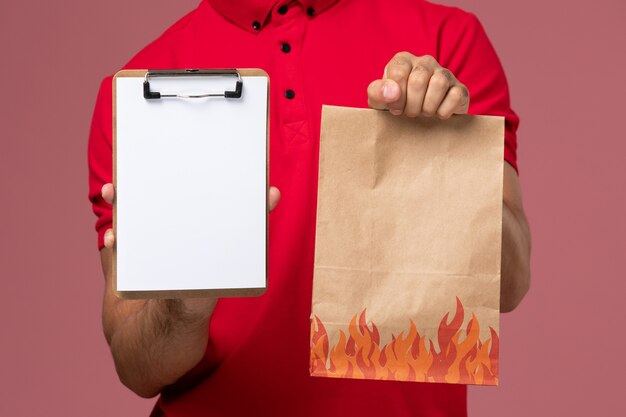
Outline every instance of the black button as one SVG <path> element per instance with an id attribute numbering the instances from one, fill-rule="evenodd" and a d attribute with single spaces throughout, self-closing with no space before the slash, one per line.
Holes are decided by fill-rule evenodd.
<path id="1" fill-rule="evenodd" d="M 285 97 L 288 99 L 293 99 L 295 96 L 295 92 L 293 90 L 289 89 L 288 88 L 285 92 Z"/>
<path id="2" fill-rule="evenodd" d="M 288 6 L 286 5 L 281 5 L 277 10 L 278 13 L 282 15 L 286 14 L 288 10 Z"/>
<path id="3" fill-rule="evenodd" d="M 283 43 L 281 47 L 282 52 L 287 53 L 289 53 L 291 50 L 291 48 L 289 44 L 287 43 Z"/>
<path id="4" fill-rule="evenodd" d="M 260 22 L 256 21 L 255 20 L 252 24 L 253 29 L 255 30 L 259 30 L 261 27 L 261 26 Z"/>
<path id="5" fill-rule="evenodd" d="M 312 7 L 308 7 L 306 12 L 308 16 L 312 16 L 315 14 L 315 10 Z"/>

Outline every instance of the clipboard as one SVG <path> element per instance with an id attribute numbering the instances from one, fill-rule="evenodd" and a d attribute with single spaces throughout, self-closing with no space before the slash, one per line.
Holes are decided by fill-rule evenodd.
<path id="1" fill-rule="evenodd" d="M 113 228 L 116 238 L 112 259 L 112 281 L 116 295 L 124 299 L 250 296 L 262 295 L 267 286 L 267 253 L 269 137 L 269 77 L 265 71 L 258 69 L 179 69 L 175 70 L 121 70 L 113 78 L 113 183 L 117 192 L 113 208 Z"/>

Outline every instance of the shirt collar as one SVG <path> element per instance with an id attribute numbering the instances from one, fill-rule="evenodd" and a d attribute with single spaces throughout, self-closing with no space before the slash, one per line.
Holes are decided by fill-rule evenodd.
<path id="1" fill-rule="evenodd" d="M 274 7 L 277 8 L 284 4 L 289 4 L 290 0 L 206 0 L 216 11 L 226 19 L 246 30 L 253 32 L 258 32 L 265 24 L 269 14 Z M 295 0 L 300 3 L 308 15 L 314 16 L 319 15 L 340 0 Z"/>

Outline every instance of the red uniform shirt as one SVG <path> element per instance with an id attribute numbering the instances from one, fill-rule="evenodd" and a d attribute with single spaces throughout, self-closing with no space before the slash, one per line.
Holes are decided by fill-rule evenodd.
<path id="1" fill-rule="evenodd" d="M 270 76 L 270 182 L 282 191 L 282 201 L 270 217 L 269 244 L 269 287 L 263 297 L 220 299 L 211 320 L 209 345 L 204 358 L 189 374 L 163 392 L 153 414 L 172 417 L 215 416 L 312 416 L 323 415 L 466 416 L 466 386 L 460 385 L 316 378 L 309 376 L 309 339 L 321 104 L 367 107 L 367 85 L 381 76 L 385 65 L 397 52 L 406 51 L 416 55 L 431 54 L 469 88 L 471 100 L 469 113 L 506 116 L 505 160 L 516 168 L 516 131 L 519 120 L 510 107 L 507 82 L 495 52 L 476 16 L 456 8 L 434 5 L 421 0 L 371 1 L 341 0 L 237 0 L 206 0 L 133 58 L 124 68 L 263 68 Z M 112 179 L 111 141 L 112 125 L 111 77 L 102 82 L 96 105 L 89 144 L 90 196 L 97 217 L 98 245 L 102 248 L 104 231 L 111 227 L 111 207 L 100 198 L 100 187 Z"/>

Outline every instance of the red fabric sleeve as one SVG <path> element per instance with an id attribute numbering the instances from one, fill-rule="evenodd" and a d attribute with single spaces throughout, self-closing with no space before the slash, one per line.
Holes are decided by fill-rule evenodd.
<path id="1" fill-rule="evenodd" d="M 95 226 L 98 236 L 98 248 L 102 249 L 104 245 L 103 237 L 106 230 L 112 227 L 112 206 L 104 201 L 101 196 L 101 189 L 104 184 L 112 182 L 112 77 L 106 77 L 101 84 L 94 111 L 91 125 L 88 148 L 89 186 L 89 199 L 92 204 L 92 208 L 97 217 L 96 226 Z"/>
<path id="2" fill-rule="evenodd" d="M 482 25 L 475 15 L 456 9 L 456 13 L 451 14 L 442 31 L 440 44 L 442 49 L 439 53 L 439 62 L 456 76 L 458 80 L 468 87 L 470 94 L 469 114 L 496 115 L 505 117 L 505 142 L 504 159 L 518 171 L 517 158 L 517 130 L 519 123 L 519 116 L 511 109 L 508 84 L 500 61 Z"/>

